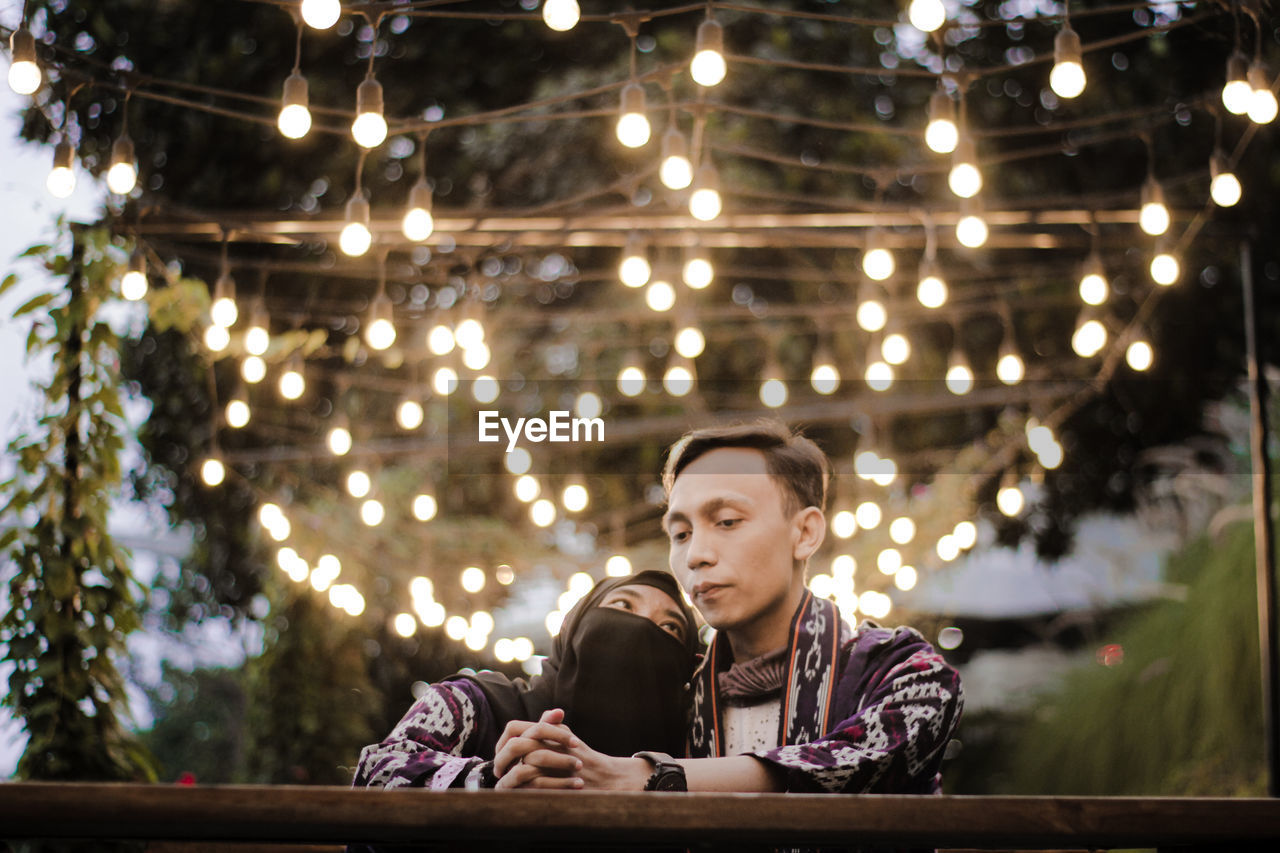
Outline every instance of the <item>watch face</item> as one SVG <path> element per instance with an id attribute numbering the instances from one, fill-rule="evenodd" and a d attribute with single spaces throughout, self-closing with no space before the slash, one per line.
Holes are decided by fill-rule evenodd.
<path id="1" fill-rule="evenodd" d="M 679 770 L 668 770 L 659 775 L 654 786 L 654 790 L 661 791 L 687 791 L 687 786 L 684 773 Z"/>

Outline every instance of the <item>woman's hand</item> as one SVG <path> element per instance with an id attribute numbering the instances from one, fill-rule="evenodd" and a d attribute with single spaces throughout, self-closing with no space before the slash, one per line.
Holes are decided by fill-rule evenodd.
<path id="1" fill-rule="evenodd" d="M 570 753 L 570 749 L 584 745 L 563 723 L 564 713 L 562 709 L 550 709 L 544 713 L 538 722 L 512 721 L 507 724 L 496 746 L 493 772 L 498 778 L 497 789 L 525 788 L 536 789 L 577 789 L 583 787 L 583 780 L 574 774 L 582 767 L 582 761 Z"/>

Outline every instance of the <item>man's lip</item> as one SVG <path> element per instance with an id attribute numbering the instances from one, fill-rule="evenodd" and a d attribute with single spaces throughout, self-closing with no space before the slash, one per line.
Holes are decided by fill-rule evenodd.
<path id="1" fill-rule="evenodd" d="M 724 584 L 710 583 L 700 583 L 693 588 L 692 594 L 695 599 L 728 587 Z"/>

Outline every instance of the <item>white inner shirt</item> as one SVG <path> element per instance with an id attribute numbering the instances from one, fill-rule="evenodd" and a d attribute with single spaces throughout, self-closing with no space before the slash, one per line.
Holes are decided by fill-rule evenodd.
<path id="1" fill-rule="evenodd" d="M 724 755 L 730 756 L 772 749 L 779 745 L 777 741 L 781 709 L 779 700 L 775 699 L 760 704 L 745 706 L 726 704 L 724 711 L 725 741 Z"/>

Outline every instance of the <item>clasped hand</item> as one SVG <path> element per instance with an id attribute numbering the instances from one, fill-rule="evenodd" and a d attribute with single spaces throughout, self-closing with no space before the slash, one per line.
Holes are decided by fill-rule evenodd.
<path id="1" fill-rule="evenodd" d="M 587 745 L 564 724 L 564 711 L 550 708 L 537 722 L 512 721 L 507 724 L 496 746 L 493 772 L 498 778 L 497 789 L 514 789 L 573 790 L 580 789 L 607 790 L 641 790 L 649 773 L 649 763 L 641 758 L 617 758 L 598 752 Z"/>

